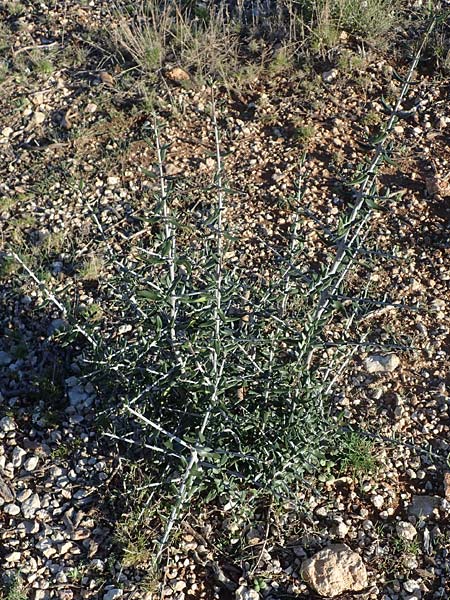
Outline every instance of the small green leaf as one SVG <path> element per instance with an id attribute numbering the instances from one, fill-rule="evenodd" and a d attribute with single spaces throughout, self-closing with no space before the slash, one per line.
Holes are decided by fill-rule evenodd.
<path id="1" fill-rule="evenodd" d="M 139 297 L 149 300 L 157 300 L 161 298 L 161 294 L 158 291 L 146 289 L 147 290 L 139 290 L 136 295 Z"/>

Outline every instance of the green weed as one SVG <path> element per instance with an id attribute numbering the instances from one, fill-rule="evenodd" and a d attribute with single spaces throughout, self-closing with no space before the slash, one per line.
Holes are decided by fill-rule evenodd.
<path id="1" fill-rule="evenodd" d="M 23 580 L 19 573 L 9 578 L 4 585 L 2 590 L 0 588 L 0 600 L 27 600 L 28 597 Z"/>
<path id="2" fill-rule="evenodd" d="M 351 432 L 343 437 L 339 450 L 340 464 L 342 473 L 348 473 L 358 479 L 365 475 L 369 475 L 374 473 L 377 467 L 376 453 L 374 443 L 355 432 Z"/>

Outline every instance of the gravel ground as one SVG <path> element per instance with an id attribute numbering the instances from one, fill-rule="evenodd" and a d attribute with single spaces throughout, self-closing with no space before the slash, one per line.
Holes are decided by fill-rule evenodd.
<path id="1" fill-rule="evenodd" d="M 357 335 L 366 336 L 371 350 L 357 353 L 336 387 L 333 411 L 349 425 L 367 432 L 374 468 L 345 474 L 328 473 L 304 499 L 305 513 L 259 514 L 244 522 L 222 507 L 187 516 L 182 533 L 167 551 L 166 566 L 160 580 L 149 571 L 149 557 L 143 555 L 137 565 L 125 560 L 116 535 L 133 509 L 133 491 L 146 467 L 122 456 L 116 444 L 99 433 L 102 400 L 80 369 L 82 340 L 63 347 L 57 334 L 66 324 L 42 290 L 13 263 L 3 261 L 0 308 L 0 566 L 6 598 L 14 576 L 23 579 L 23 597 L 37 600 L 83 598 L 153 598 L 155 584 L 160 583 L 164 598 L 238 598 L 316 597 L 300 575 L 303 560 L 331 544 L 344 543 L 361 556 L 368 580 L 356 597 L 389 599 L 450 598 L 450 462 L 448 371 L 449 334 L 449 149 L 450 121 L 448 80 L 421 70 L 402 109 L 408 113 L 394 130 L 395 165 L 384 168 L 380 182 L 399 194 L 386 211 L 376 212 L 368 245 L 376 257 L 375 266 L 354 274 L 355 291 L 363 280 L 385 301 L 358 325 Z M 132 260 L 136 244 L 151 244 L 153 232 L 141 222 L 152 213 L 149 203 L 154 184 L 145 172 L 154 161 L 154 151 L 146 141 L 152 117 L 132 76 L 115 64 L 99 33 L 108 17 L 108 3 L 96 2 L 95 6 L 64 3 L 64 8 L 24 3 L 24 13 L 15 16 L 1 7 L 16 68 L 5 75 L 0 103 L 1 243 L 21 255 L 60 301 L 70 306 L 70 314 L 96 330 L 112 328 L 107 309 L 107 284 L 113 274 L 108 258 L 113 253 L 122 261 Z M 240 92 L 215 86 L 214 93 L 225 155 L 225 179 L 236 192 L 228 196 L 226 216 L 238 241 L 228 259 L 254 276 L 267 276 L 274 249 L 280 247 L 292 218 L 285 199 L 293 192 L 302 153 L 306 149 L 307 201 L 300 231 L 309 246 L 307 270 L 329 260 L 322 230 L 333 229 L 352 200 L 342 181 L 351 177 L 367 152 L 358 141 L 375 132 L 385 117 L 380 97 L 391 98 L 400 88 L 392 70 L 406 71 L 401 59 L 370 50 L 354 65 L 349 58 L 357 49 L 353 37 L 342 35 L 339 59 L 319 67 L 255 78 Z M 163 141 L 170 141 L 166 169 L 178 190 L 181 209 L 194 218 L 214 172 L 212 128 L 208 111 L 212 92 L 205 86 L 181 86 L 162 75 L 154 90 Z M 332 329 L 325 333 L 331 342 L 340 332 Z"/>

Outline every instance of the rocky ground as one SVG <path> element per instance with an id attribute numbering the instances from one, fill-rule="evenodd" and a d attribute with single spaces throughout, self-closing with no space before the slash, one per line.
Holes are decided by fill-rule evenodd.
<path id="1" fill-rule="evenodd" d="M 215 171 L 210 86 L 185 79 L 188 73 L 167 68 L 152 85 L 151 106 L 134 71 L 127 69 L 100 35 L 110 14 L 106 2 L 85 4 L 55 3 L 53 7 L 26 2 L 17 13 L 10 2 L 1 4 L 3 63 L 0 123 L 1 296 L 0 301 L 0 597 L 10 600 L 150 598 L 234 598 L 245 600 L 325 596 L 392 599 L 450 598 L 450 443 L 448 378 L 449 320 L 449 81 L 428 58 L 421 63 L 392 140 L 395 164 L 384 167 L 379 180 L 398 196 L 373 218 L 369 245 L 377 258 L 352 276 L 355 290 L 364 280 L 383 302 L 358 324 L 358 335 L 372 343 L 366 353 L 360 347 L 335 386 L 332 414 L 366 437 L 349 437 L 346 471 L 326 470 L 303 499 L 304 512 L 273 513 L 266 507 L 244 519 L 225 505 L 189 512 L 180 533 L 166 551 L 162 572 L 153 573 L 148 547 L 154 533 L 136 516 L 145 504 L 145 459 L 129 459 L 115 440 L 101 435 L 110 416 L 96 387 L 84 375 L 80 357 L 87 342 L 80 336 L 63 344 L 58 334 L 72 318 L 86 331 L 111 331 L 117 324 L 107 305 L 112 256 L 129 261 L 137 244 L 151 244 L 152 228 L 141 220 L 151 215 L 151 196 L 155 186 L 147 171 L 154 162 L 154 148 L 148 144 L 154 109 L 161 124 L 162 142 L 169 142 L 165 172 L 177 187 L 181 211 L 194 216 Z M 343 181 L 351 179 L 369 151 L 358 141 L 376 133 L 386 116 L 381 97 L 392 100 L 401 88 L 393 69 L 405 75 L 408 65 L 403 52 L 415 30 L 413 26 L 402 31 L 396 52 L 364 49 L 352 34 L 342 31 L 336 52 L 292 71 L 275 62 L 239 87 L 214 84 L 213 91 L 225 160 L 225 178 L 233 190 L 227 200 L 226 217 L 237 241 L 227 259 L 255 276 L 264 276 L 293 216 L 285 199 L 292 193 L 300 169 L 308 177 L 301 233 L 308 245 L 308 268 L 328 260 L 323 232 L 334 227 L 353 200 Z M 9 257 L 14 251 L 44 286 L 38 286 L 28 270 Z"/>

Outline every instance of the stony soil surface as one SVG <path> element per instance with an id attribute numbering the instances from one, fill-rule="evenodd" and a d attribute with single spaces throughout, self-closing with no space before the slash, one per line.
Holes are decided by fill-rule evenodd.
<path id="1" fill-rule="evenodd" d="M 23 580 L 22 599 L 151 598 L 158 583 L 165 598 L 315 598 L 301 574 L 303 561 L 331 544 L 345 544 L 359 555 L 367 578 L 352 596 L 340 592 L 338 598 L 450 598 L 450 435 L 448 380 L 450 339 L 449 296 L 450 113 L 448 79 L 422 68 L 403 108 L 408 113 L 394 130 L 395 165 L 384 168 L 380 182 L 399 194 L 383 211 L 374 214 L 370 245 L 377 258 L 373 266 L 354 275 L 355 288 L 364 279 L 384 302 L 359 324 L 359 333 L 373 343 L 368 353 L 358 350 L 336 387 L 333 412 L 369 435 L 375 468 L 366 472 L 328 473 L 304 499 L 305 513 L 262 514 L 241 522 L 219 507 L 187 516 L 183 531 L 166 554 L 167 564 L 159 580 L 150 570 L 150 557 L 143 551 L 138 561 L 129 561 L 116 533 L 127 529 L 143 462 L 131 463 L 113 442 L 100 434 L 99 418 L 110 419 L 94 386 L 83 378 L 80 362 L 83 338 L 63 347 L 57 333 L 66 326 L 61 313 L 23 269 L 6 258 L 6 251 L 16 251 L 83 327 L 114 329 L 113 318 L 98 307 L 107 306 L 107 284 L 113 272 L 109 259 L 130 260 L 137 244 L 151 244 L 153 229 L 141 220 L 150 214 L 153 185 L 146 172 L 154 162 L 154 149 L 145 140 L 151 134 L 152 116 L 133 75 L 115 63 L 99 32 L 109 14 L 107 2 L 87 5 L 27 5 L 19 16 L 0 8 L 8 34 L 9 59 L 17 61 L 4 78 L 0 106 L 0 195 L 2 259 L 2 289 L 0 303 L 0 570 L 5 599 L 14 576 Z M 264 276 L 276 249 L 281 247 L 292 216 L 286 202 L 298 176 L 301 156 L 306 150 L 307 200 L 301 231 L 310 248 L 307 269 L 328 260 L 322 231 L 334 228 L 352 199 L 342 182 L 352 176 L 367 152 L 358 141 L 376 132 L 385 118 L 380 97 L 393 98 L 400 88 L 392 70 L 406 71 L 400 57 L 369 51 L 355 64 L 356 43 L 351 36 L 343 34 L 337 60 L 307 69 L 261 75 L 241 90 L 213 87 L 225 161 L 225 178 L 236 192 L 228 198 L 226 216 L 238 241 L 228 259 L 256 276 Z M 199 84 L 180 85 L 161 75 L 153 90 L 163 141 L 170 142 L 165 171 L 179 189 L 180 210 L 195 218 L 199 205 L 208 200 L 203 190 L 214 174 L 213 135 L 210 116 L 211 90 Z"/>

